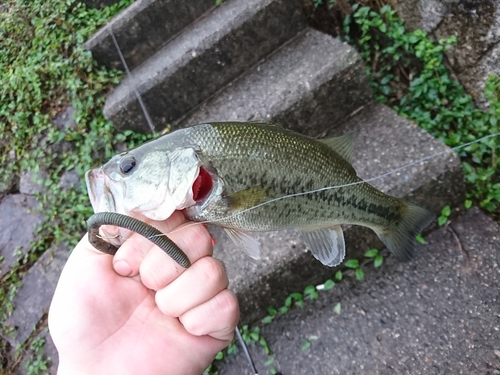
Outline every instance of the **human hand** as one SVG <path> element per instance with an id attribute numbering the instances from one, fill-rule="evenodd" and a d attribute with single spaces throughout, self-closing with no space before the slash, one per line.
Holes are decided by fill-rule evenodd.
<path id="1" fill-rule="evenodd" d="M 176 212 L 165 222 L 153 222 L 145 218 L 140 218 L 167 234 L 175 229 L 169 236 L 188 256 L 192 264 L 190 268 L 184 269 L 150 241 L 137 234 L 132 235 L 119 249 L 114 258 L 95 249 L 88 243 L 86 235 L 74 249 L 60 277 L 49 312 L 49 330 L 59 354 L 59 365 L 58 374 L 184 374 L 200 374 L 213 360 L 217 353 L 229 344 L 239 318 L 239 310 L 236 296 L 227 289 L 228 281 L 223 265 L 212 257 L 212 244 L 208 231 L 201 225 L 188 225 L 181 212 Z"/>

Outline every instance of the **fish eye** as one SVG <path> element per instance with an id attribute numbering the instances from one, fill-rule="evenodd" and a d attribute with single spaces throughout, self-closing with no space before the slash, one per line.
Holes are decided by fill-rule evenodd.
<path id="1" fill-rule="evenodd" d="M 129 155 L 125 156 L 121 158 L 119 166 L 120 170 L 123 174 L 127 174 L 131 172 L 134 168 L 136 164 L 136 160 L 133 156 Z"/>

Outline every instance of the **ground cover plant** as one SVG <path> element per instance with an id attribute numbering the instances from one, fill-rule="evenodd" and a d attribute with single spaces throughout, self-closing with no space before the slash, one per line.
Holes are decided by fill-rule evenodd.
<path id="1" fill-rule="evenodd" d="M 84 171 L 106 159 L 116 152 L 115 146 L 124 143 L 131 145 L 144 141 L 146 137 L 128 132 L 117 134 L 109 123 L 103 118 L 102 111 L 106 92 L 120 80 L 121 72 L 108 70 L 97 66 L 88 52 L 84 51 L 82 43 L 114 14 L 133 1 L 123 0 L 115 5 L 102 10 L 88 9 L 82 4 L 72 0 L 29 1 L 19 0 L 7 0 L 0 5 L 0 196 L 18 191 L 20 175 L 27 173 L 40 183 L 43 193 L 36 195 L 46 219 L 38 230 L 37 240 L 30 245 L 28 251 L 19 251 L 17 261 L 0 280 L 0 320 L 2 324 L 0 339 L 0 372 L 15 373 L 24 347 L 18 348 L 16 357 L 11 359 L 8 353 L 11 349 L 4 338 L 11 333 L 12 327 L 3 324 L 13 310 L 12 300 L 20 284 L 20 279 L 29 267 L 54 242 L 65 241 L 71 246 L 80 238 L 85 229 L 85 219 L 92 213 L 84 187 L 78 183 L 62 188 L 61 177 L 68 173 L 74 173 L 81 182 Z M 52 120 L 69 106 L 74 109 L 73 120 L 66 126 Z M 37 356 L 27 368 L 29 372 L 34 374 L 44 370 L 46 363 Z M 32 346 L 40 353 L 41 346 L 37 340 Z"/>

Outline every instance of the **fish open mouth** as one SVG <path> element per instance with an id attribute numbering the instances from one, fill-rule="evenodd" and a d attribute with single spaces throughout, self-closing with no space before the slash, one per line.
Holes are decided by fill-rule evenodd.
<path id="1" fill-rule="evenodd" d="M 208 172 L 202 167 L 200 167 L 198 176 L 195 180 L 192 187 L 193 196 L 193 200 L 196 200 L 197 204 L 202 203 L 204 199 L 208 197 L 213 187 L 213 181 L 212 177 L 209 172 Z"/>

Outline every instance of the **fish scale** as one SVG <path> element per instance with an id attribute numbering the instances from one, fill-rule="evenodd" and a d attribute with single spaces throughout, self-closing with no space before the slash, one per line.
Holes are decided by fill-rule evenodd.
<path id="1" fill-rule="evenodd" d="M 398 259 L 409 260 L 416 250 L 414 237 L 432 221 L 434 215 L 426 210 L 407 202 L 387 195 L 360 179 L 351 165 L 352 135 L 348 134 L 342 137 L 317 140 L 270 124 L 228 122 L 202 124 L 173 132 L 113 158 L 99 170 L 89 171 L 86 175 L 89 192 L 94 209 L 101 207 L 116 207 L 129 213 L 140 212 L 155 220 L 164 220 L 177 209 L 183 209 L 187 217 L 194 221 L 208 222 L 224 227 L 237 246 L 255 258 L 260 258 L 258 244 L 248 232 L 271 231 L 292 228 L 297 230 L 315 257 L 327 266 L 336 266 L 344 259 L 345 247 L 341 224 L 360 225 L 371 228 Z M 196 192 L 203 191 L 205 196 L 192 195 L 196 181 Z"/>
<path id="2" fill-rule="evenodd" d="M 305 192 L 320 188 L 361 182 L 354 170 L 345 160 L 325 145 L 314 140 L 288 132 L 275 126 L 242 126 L 238 123 L 218 125 L 213 123 L 210 128 L 195 134 L 194 143 L 200 145 L 204 155 L 218 172 L 218 176 L 227 183 L 227 196 L 253 186 L 264 186 L 270 189 L 269 199 Z M 356 213 L 358 197 L 364 197 L 387 216 L 387 205 L 393 203 L 391 216 L 395 221 L 400 217 L 398 200 L 389 197 L 368 184 L 361 183 L 347 188 L 341 188 L 280 200 L 229 218 L 225 220 L 220 220 L 219 214 L 229 215 L 233 213 L 230 206 L 221 202 L 216 214 L 213 210 L 192 218 L 201 221 L 217 220 L 223 225 L 241 227 L 253 231 L 277 230 L 300 226 L 312 226 L 323 223 L 327 220 L 333 223 L 358 224 L 368 222 L 374 227 L 386 224 L 385 218 L 380 218 L 375 207 L 367 217 L 367 210 L 360 209 Z M 298 217 L 289 215 L 282 209 L 293 206 L 298 214 L 307 216 Z M 218 140 L 222 143 L 222 147 L 210 147 Z M 336 207 L 335 211 L 324 209 L 325 205 Z M 245 150 L 253 150 L 249 159 Z M 273 182 L 265 177 L 269 175 L 273 176 Z M 276 155 L 280 155 L 280 161 L 276 162 Z"/>

